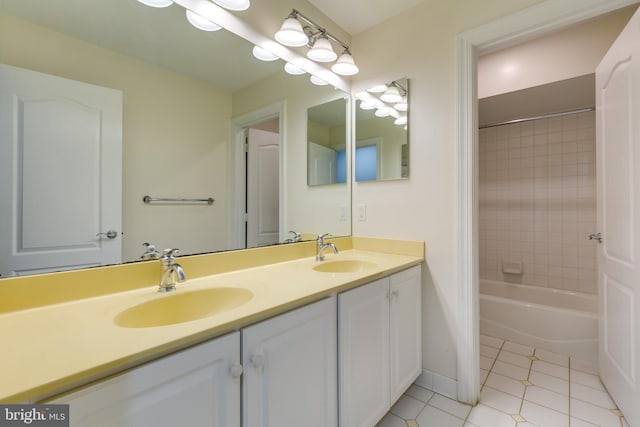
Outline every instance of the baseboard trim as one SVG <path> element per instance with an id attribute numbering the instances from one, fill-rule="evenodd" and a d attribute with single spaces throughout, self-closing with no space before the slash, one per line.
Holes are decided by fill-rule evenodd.
<path id="1" fill-rule="evenodd" d="M 457 380 L 438 374 L 428 370 L 423 370 L 419 377 L 416 379 L 415 383 L 420 386 L 448 397 L 457 401 Z"/>

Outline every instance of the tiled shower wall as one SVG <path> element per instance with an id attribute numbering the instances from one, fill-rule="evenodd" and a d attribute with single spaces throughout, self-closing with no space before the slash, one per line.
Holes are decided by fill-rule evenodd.
<path id="1" fill-rule="evenodd" d="M 479 147 L 479 220 L 480 278 L 592 293 L 596 292 L 595 270 L 596 262 L 596 243 L 588 240 L 588 235 L 596 232 L 595 133 L 595 112 L 584 112 L 569 115 L 481 129 Z M 522 263 L 522 274 L 505 274 L 502 269 L 505 262 Z"/>

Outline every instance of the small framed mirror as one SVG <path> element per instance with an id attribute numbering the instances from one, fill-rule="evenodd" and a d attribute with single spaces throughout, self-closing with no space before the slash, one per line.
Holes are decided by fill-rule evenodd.
<path id="1" fill-rule="evenodd" d="M 343 184 L 347 182 L 347 158 L 346 154 L 347 144 L 347 99 L 339 98 L 307 109 L 307 157 L 308 185 L 313 186 L 333 184 Z"/>
<path id="2" fill-rule="evenodd" d="M 373 87 L 356 95 L 356 109 L 355 118 L 356 136 L 355 159 L 355 181 L 377 181 L 401 179 L 406 179 L 409 175 L 409 148 L 408 139 L 409 125 L 408 114 L 409 82 L 407 77 Z"/>

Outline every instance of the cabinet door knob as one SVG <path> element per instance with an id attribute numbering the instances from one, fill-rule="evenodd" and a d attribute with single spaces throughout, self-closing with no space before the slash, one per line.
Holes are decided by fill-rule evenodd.
<path id="1" fill-rule="evenodd" d="M 263 365 L 264 361 L 263 356 L 259 354 L 256 354 L 252 356 L 250 360 L 251 363 L 254 368 L 261 368 Z"/>
<path id="2" fill-rule="evenodd" d="M 391 292 L 392 297 L 396 298 L 396 299 L 398 298 L 400 293 L 399 290 L 395 290 Z"/>
<path id="3" fill-rule="evenodd" d="M 235 364 L 230 367 L 230 374 L 232 378 L 238 378 L 242 375 L 243 371 L 243 369 L 242 365 L 236 364 Z"/>

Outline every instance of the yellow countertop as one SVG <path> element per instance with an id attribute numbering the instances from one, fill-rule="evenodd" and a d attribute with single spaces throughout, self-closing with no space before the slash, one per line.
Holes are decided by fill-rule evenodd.
<path id="1" fill-rule="evenodd" d="M 36 402 L 223 334 L 227 333 L 272 316 L 421 263 L 424 259 L 424 243 L 417 242 L 387 241 L 376 239 L 353 238 L 346 246 L 354 249 L 341 250 L 339 254 L 327 254 L 325 263 L 332 260 L 358 260 L 372 262 L 376 267 L 360 272 L 336 273 L 317 272 L 312 269 L 317 263 L 314 258 L 308 256 L 308 247 L 303 251 L 304 257 L 268 264 L 259 263 L 255 266 L 193 278 L 177 285 L 177 290 L 168 294 L 160 294 L 154 285 L 106 293 L 47 304 L 35 304 L 30 308 L 8 311 L 0 314 L 0 335 L 3 341 L 3 350 L 0 354 L 0 403 Z M 115 316 L 122 311 L 145 301 L 171 296 L 179 293 L 215 287 L 238 287 L 250 290 L 255 296 L 246 303 L 224 312 L 197 320 L 165 326 L 141 328 L 123 328 L 114 323 Z M 181 261 L 189 275 L 188 263 Z M 160 267 L 156 265 L 156 272 L 159 278 Z"/>

